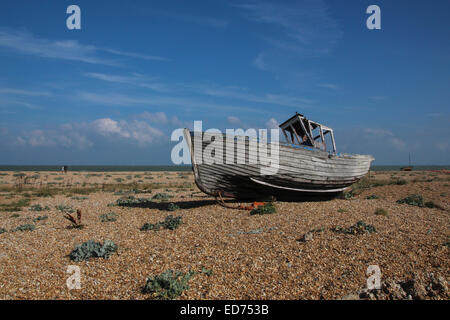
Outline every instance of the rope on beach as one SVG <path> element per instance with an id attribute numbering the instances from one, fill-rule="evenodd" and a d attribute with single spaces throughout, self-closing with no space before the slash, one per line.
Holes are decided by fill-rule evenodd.
<path id="1" fill-rule="evenodd" d="M 216 200 L 218 204 L 226 208 L 233 209 L 241 210 L 245 210 L 249 211 L 255 209 L 260 206 L 263 206 L 267 203 L 263 202 L 254 202 L 249 206 L 245 206 L 239 203 L 239 205 L 235 206 L 233 206 L 226 204 L 224 200 L 220 191 L 219 191 L 215 197 Z M 275 202 L 276 201 L 274 197 L 272 197 L 273 202 Z"/>
<path id="2" fill-rule="evenodd" d="M 223 207 L 231 209 L 245 210 L 243 206 L 240 204 L 237 206 L 233 206 L 226 204 L 224 200 L 220 191 L 219 191 L 215 197 L 217 203 Z"/>

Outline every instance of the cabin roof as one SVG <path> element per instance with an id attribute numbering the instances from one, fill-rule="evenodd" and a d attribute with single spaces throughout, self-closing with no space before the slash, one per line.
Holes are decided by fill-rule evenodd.
<path id="1" fill-rule="evenodd" d="M 324 135 L 329 134 L 331 135 L 333 151 L 336 152 L 334 137 L 332 129 L 317 122 L 309 120 L 304 115 L 297 113 L 279 125 L 285 136 L 287 141 L 295 144 L 296 143 L 302 145 L 309 145 L 318 148 L 326 149 L 326 145 Z M 315 133 L 312 131 L 317 128 L 319 128 L 319 135 L 314 136 Z"/>
<path id="2" fill-rule="evenodd" d="M 303 131 L 302 128 L 301 124 L 299 122 L 297 117 L 299 116 L 301 120 L 302 120 L 306 128 L 308 123 L 309 122 L 311 126 L 311 129 L 314 129 L 319 126 L 327 130 L 332 130 L 332 129 L 326 126 L 314 121 L 308 119 L 303 115 L 297 112 L 296 113 L 296 114 L 279 125 L 280 128 L 285 130 L 291 132 L 292 130 L 290 126 L 291 125 L 299 132 Z"/>

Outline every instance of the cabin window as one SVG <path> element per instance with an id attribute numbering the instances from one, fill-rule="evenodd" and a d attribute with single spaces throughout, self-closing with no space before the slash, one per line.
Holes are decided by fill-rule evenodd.
<path id="1" fill-rule="evenodd" d="M 336 152 L 335 148 L 334 137 L 332 129 L 310 120 L 306 119 L 303 115 L 297 113 L 295 115 L 280 125 L 284 137 L 288 143 L 303 146 L 309 146 L 321 150 L 331 152 Z"/>
<path id="2" fill-rule="evenodd" d="M 324 134 L 326 150 L 328 152 L 334 152 L 333 145 L 332 137 L 330 132 L 329 131 L 325 133 Z"/>

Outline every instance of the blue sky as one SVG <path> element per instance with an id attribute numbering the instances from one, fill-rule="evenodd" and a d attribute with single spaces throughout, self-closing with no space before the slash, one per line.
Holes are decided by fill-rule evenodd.
<path id="1" fill-rule="evenodd" d="M 413 164 L 450 164 L 450 58 L 449 23 L 450 1 L 368 1 L 356 0 L 336 1 L 326 0 L 272 1 L 16 1 L 5 0 L 0 3 L 0 164 L 170 164 L 170 133 L 177 127 L 192 127 L 194 120 L 203 120 L 203 128 L 266 128 L 285 120 L 297 111 L 335 129 L 337 147 L 340 152 L 372 154 L 376 159 L 375 164 L 405 164 L 411 151 Z M 81 30 L 68 30 L 66 9 L 71 3 L 81 7 Z M 368 30 L 366 9 L 371 3 L 381 7 L 381 30 Z"/>

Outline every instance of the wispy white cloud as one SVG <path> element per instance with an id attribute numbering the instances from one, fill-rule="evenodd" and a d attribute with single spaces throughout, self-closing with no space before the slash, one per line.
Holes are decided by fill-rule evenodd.
<path id="1" fill-rule="evenodd" d="M 56 147 L 60 146 L 65 147 L 74 147 L 80 149 L 90 147 L 94 144 L 89 140 L 85 134 L 77 130 L 68 130 L 61 126 L 60 128 L 51 130 L 40 130 L 42 129 L 33 130 L 29 132 L 25 132 L 15 138 L 15 143 L 19 145 L 25 146 L 38 147 Z"/>
<path id="2" fill-rule="evenodd" d="M 26 90 L 14 88 L 0 88 L 0 108 L 5 108 L 9 106 L 21 106 L 31 110 L 39 110 L 43 108 L 29 101 L 23 101 L 28 97 L 34 98 L 37 97 L 48 97 L 52 96 L 52 93 L 46 91 L 38 90 L 32 91 L 34 90 Z"/>
<path id="3" fill-rule="evenodd" d="M 398 150 L 404 150 L 406 146 L 406 143 L 401 139 L 395 136 L 395 134 L 391 131 L 386 129 L 380 128 L 365 128 L 363 131 L 365 135 L 366 138 L 371 139 L 375 139 L 389 143 L 390 145 Z"/>
<path id="4" fill-rule="evenodd" d="M 155 113 L 145 111 L 145 112 L 136 115 L 140 118 L 148 121 L 155 124 L 164 125 L 182 126 L 184 123 L 178 119 L 178 117 L 174 116 L 169 117 L 163 112 L 153 112 Z"/>
<path id="5" fill-rule="evenodd" d="M 281 94 L 277 94 L 267 93 L 258 95 L 258 94 L 251 93 L 245 89 L 234 87 L 223 87 L 204 85 L 188 85 L 187 87 L 192 89 L 202 94 L 210 96 L 228 98 L 250 102 L 253 102 L 291 107 L 298 108 L 303 107 L 307 107 L 315 102 L 313 100 L 300 97 L 295 97 L 287 95 Z"/>
<path id="6" fill-rule="evenodd" d="M 18 97 L 10 98 L 12 97 L 4 97 L 0 95 L 0 108 L 4 110 L 12 106 L 21 106 L 31 110 L 38 110 L 42 109 L 42 108 L 34 103 L 29 103 L 31 102 L 24 101 Z"/>
<path id="7" fill-rule="evenodd" d="M 279 128 L 279 122 L 274 118 L 269 119 L 266 123 L 266 126 L 271 129 L 274 129 Z"/>
<path id="8" fill-rule="evenodd" d="M 228 123 L 235 125 L 237 125 L 241 124 L 241 120 L 238 117 L 234 116 L 228 116 L 227 119 Z"/>
<path id="9" fill-rule="evenodd" d="M 20 89 L 10 88 L 0 88 L 0 94 L 14 95 L 25 96 L 50 96 L 51 94 L 50 92 L 44 91 L 33 91 Z"/>
<path id="10" fill-rule="evenodd" d="M 207 96 L 226 98 L 248 102 L 252 102 L 293 107 L 307 107 L 315 102 L 307 98 L 288 96 L 289 95 L 268 93 L 259 95 L 250 92 L 246 89 L 236 87 L 198 84 L 166 84 L 159 81 L 157 83 L 154 78 L 149 78 L 139 74 L 134 73 L 126 76 L 100 73 L 86 73 L 85 76 L 109 82 L 121 83 L 125 83 L 140 87 L 147 88 L 160 92 L 173 92 L 179 94 L 190 94 L 194 93 Z M 111 104 L 118 105 L 141 104 L 152 103 L 156 100 L 168 103 L 178 103 L 180 98 L 174 97 L 154 97 L 150 98 L 146 97 L 142 98 L 116 95 L 111 96 L 115 98 L 106 97 L 93 93 L 81 93 L 82 98 L 103 103 L 110 101 Z"/>
<path id="11" fill-rule="evenodd" d="M 260 2 L 258 1 L 234 5 L 246 12 L 248 19 L 261 23 L 271 24 L 278 28 L 282 36 L 272 36 L 264 35 L 263 38 L 273 45 L 286 50 L 290 50 L 299 53 L 314 55 L 328 53 L 342 36 L 342 32 L 337 23 L 331 16 L 327 6 L 323 0 L 304 0 L 293 3 L 277 2 Z"/>
<path id="12" fill-rule="evenodd" d="M 267 64 L 264 59 L 264 54 L 260 52 L 253 62 L 253 65 L 257 67 L 258 69 L 263 70 L 267 70 L 268 68 Z"/>
<path id="13" fill-rule="evenodd" d="M 137 58 L 146 60 L 165 61 L 170 61 L 170 59 L 158 56 L 147 55 L 143 54 L 136 53 L 123 51 L 112 49 L 104 48 L 100 48 L 97 50 L 100 50 L 111 53 L 117 55 L 134 58 Z"/>
<path id="14" fill-rule="evenodd" d="M 379 137 L 394 136 L 394 134 L 389 130 L 381 128 L 365 128 L 364 131 L 368 136 Z"/>
<path id="15" fill-rule="evenodd" d="M 101 118 L 90 122 L 72 123 L 68 123 L 57 126 L 51 129 L 38 129 L 25 132 L 17 136 L 14 140 L 16 144 L 34 147 L 73 147 L 79 149 L 83 149 L 92 147 L 96 144 L 101 144 L 105 142 L 98 137 L 117 142 L 121 140 L 134 143 L 139 146 L 145 146 L 159 142 L 165 135 L 163 131 L 142 120 L 114 120 L 110 118 Z"/>
<path id="16" fill-rule="evenodd" d="M 164 135 L 162 131 L 149 125 L 149 124 L 144 121 L 134 120 L 130 122 L 124 120 L 118 121 L 113 120 L 109 118 L 104 118 L 102 119 L 98 119 L 94 121 L 90 124 L 95 131 L 104 136 L 115 136 L 119 138 L 124 138 L 129 140 L 133 140 L 140 145 L 147 145 L 153 143 Z"/>
<path id="17" fill-rule="evenodd" d="M 182 111 L 191 110 L 204 110 L 208 111 L 212 110 L 227 111 L 235 110 L 242 111 L 265 113 L 273 114 L 274 112 L 269 111 L 256 107 L 250 107 L 244 104 L 240 105 L 221 103 L 217 103 L 198 98 L 179 97 L 173 96 L 132 96 L 120 94 L 101 94 L 93 92 L 80 92 L 77 98 L 90 102 L 107 106 L 118 106 L 129 107 L 141 105 L 142 106 L 149 106 L 164 107 L 168 106 L 181 108 L 185 109 Z"/>
<path id="18" fill-rule="evenodd" d="M 0 47 L 4 47 L 24 54 L 34 55 L 42 57 L 59 59 L 77 61 L 94 64 L 101 64 L 115 66 L 120 66 L 119 62 L 100 56 L 99 52 L 103 51 L 115 55 L 125 56 L 137 58 L 163 61 L 168 59 L 151 56 L 105 48 L 101 48 L 91 45 L 82 44 L 75 40 L 64 40 L 56 41 L 37 37 L 28 32 L 20 31 L 12 31 L 2 29 L 0 32 Z"/>
<path id="19" fill-rule="evenodd" d="M 128 76 L 116 75 L 100 73 L 86 73 L 85 76 L 93 78 L 104 81 L 116 83 L 124 83 L 129 84 L 140 87 L 151 89 L 155 91 L 162 92 L 169 91 L 168 86 L 154 81 L 156 79 L 142 76 L 142 75 L 134 73 Z"/>

